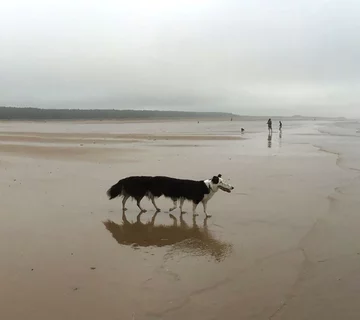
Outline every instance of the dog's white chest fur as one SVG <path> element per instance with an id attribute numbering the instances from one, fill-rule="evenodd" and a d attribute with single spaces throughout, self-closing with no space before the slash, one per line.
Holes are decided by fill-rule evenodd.
<path id="1" fill-rule="evenodd" d="M 210 200 L 214 195 L 216 191 L 214 190 L 212 185 L 211 180 L 205 180 L 204 182 L 209 189 L 209 194 L 205 194 L 203 199 L 202 201 L 206 202 Z"/>

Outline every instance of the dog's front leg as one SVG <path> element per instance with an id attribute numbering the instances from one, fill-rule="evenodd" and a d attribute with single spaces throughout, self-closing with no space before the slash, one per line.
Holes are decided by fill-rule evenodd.
<path id="1" fill-rule="evenodd" d="M 158 208 L 155 202 L 155 200 L 154 196 L 151 196 L 151 201 L 155 208 L 157 212 L 161 211 L 160 208 Z"/>
<path id="2" fill-rule="evenodd" d="M 194 202 L 193 203 L 193 216 L 198 216 L 197 212 L 196 214 L 196 209 L 198 204 Z"/>
<path id="3" fill-rule="evenodd" d="M 208 215 L 207 212 L 207 201 L 202 201 L 203 206 L 205 215 L 207 217 L 211 217 L 211 215 Z"/>
<path id="4" fill-rule="evenodd" d="M 137 199 L 137 204 L 138 208 L 142 211 L 140 212 L 146 212 L 147 210 L 142 208 L 140 204 L 141 199 Z"/>
<path id="5" fill-rule="evenodd" d="M 185 200 L 186 199 L 182 198 L 180 200 L 180 210 L 181 214 L 183 214 L 187 212 L 183 211 L 183 205 Z"/>

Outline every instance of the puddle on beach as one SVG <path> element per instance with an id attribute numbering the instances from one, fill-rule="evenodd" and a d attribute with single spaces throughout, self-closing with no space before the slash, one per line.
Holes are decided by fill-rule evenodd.
<path id="1" fill-rule="evenodd" d="M 117 242 L 122 245 L 130 246 L 135 249 L 143 247 L 163 247 L 168 246 L 167 258 L 184 253 L 188 255 L 199 256 L 205 256 L 210 257 L 217 262 L 221 262 L 232 253 L 232 244 L 217 240 L 208 228 L 207 223 L 207 219 L 204 219 L 202 226 L 197 223 L 194 216 L 191 225 L 185 222 L 182 215 L 178 218 L 171 214 L 169 215 L 172 220 L 171 224 L 155 224 L 157 213 L 155 213 L 150 221 L 146 222 L 141 222 L 141 214 L 138 215 L 135 222 L 130 222 L 127 218 L 124 212 L 122 218 L 122 223 L 118 224 L 110 220 L 103 222 L 106 228 Z"/>

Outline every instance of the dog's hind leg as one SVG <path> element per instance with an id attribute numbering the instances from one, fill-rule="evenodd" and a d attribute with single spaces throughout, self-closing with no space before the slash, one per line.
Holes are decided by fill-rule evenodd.
<path id="1" fill-rule="evenodd" d="M 194 202 L 193 203 L 193 216 L 198 216 L 197 212 L 196 214 L 196 209 L 198 204 Z"/>
<path id="2" fill-rule="evenodd" d="M 180 200 L 180 210 L 181 214 L 183 214 L 187 212 L 183 211 L 183 205 L 185 200 L 186 199 L 182 198 Z"/>
<path id="3" fill-rule="evenodd" d="M 150 195 L 150 197 L 151 201 L 155 208 L 157 212 L 161 211 L 160 208 L 158 208 L 155 202 L 155 197 L 152 195 Z"/>
<path id="4" fill-rule="evenodd" d="M 173 202 L 173 207 L 168 210 L 171 211 L 172 211 L 176 209 L 177 207 L 177 199 L 176 198 L 172 198 Z"/>
<path id="5" fill-rule="evenodd" d="M 143 197 L 139 197 L 137 198 L 136 199 L 138 208 L 142 211 L 140 212 L 145 212 L 148 210 L 143 209 L 140 204 L 141 201 Z"/>
<path id="6" fill-rule="evenodd" d="M 127 209 L 125 206 L 127 199 L 128 201 L 129 195 L 124 195 L 122 201 L 123 211 L 126 211 Z"/>

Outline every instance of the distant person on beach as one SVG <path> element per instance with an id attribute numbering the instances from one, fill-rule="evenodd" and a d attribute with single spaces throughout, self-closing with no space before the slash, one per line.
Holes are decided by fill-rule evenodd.
<path id="1" fill-rule="evenodd" d="M 269 118 L 267 123 L 268 127 L 269 133 L 272 132 L 272 122 L 271 118 Z"/>
<path id="2" fill-rule="evenodd" d="M 244 133 L 245 129 L 243 128 L 241 128 L 241 133 Z"/>
<path id="3" fill-rule="evenodd" d="M 281 132 L 282 128 L 282 121 L 279 121 L 279 129 Z"/>

